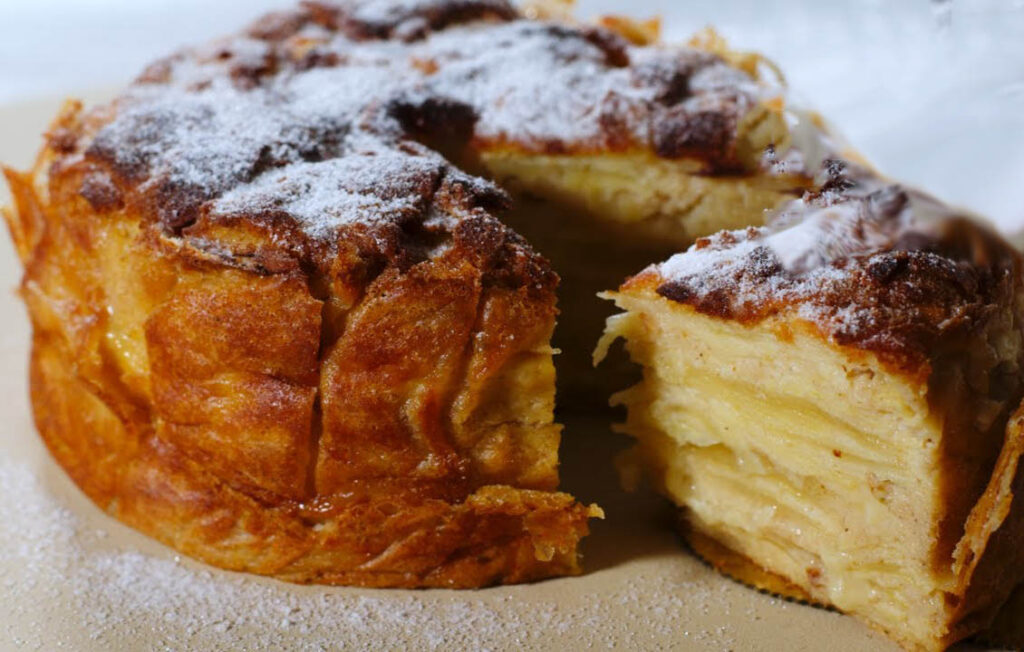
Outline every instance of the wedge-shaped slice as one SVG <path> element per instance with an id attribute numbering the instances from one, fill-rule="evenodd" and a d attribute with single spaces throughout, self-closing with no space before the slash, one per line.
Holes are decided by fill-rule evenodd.
<path id="1" fill-rule="evenodd" d="M 630 355 L 645 368 L 642 383 L 616 396 L 630 411 L 624 430 L 639 440 L 625 468 L 642 466 L 660 489 L 681 507 L 686 536 L 718 566 L 750 566 L 733 574 L 783 580 L 769 583 L 857 616 L 911 649 L 939 649 L 985 626 L 1024 571 L 1016 544 L 1024 532 L 1024 507 L 1013 497 L 1021 481 L 1016 469 L 1023 443 L 1019 417 L 1010 418 L 1021 399 L 1023 293 L 1019 255 L 994 235 L 919 194 L 833 166 L 820 190 L 788 205 L 765 227 L 720 233 L 629 280 L 610 297 L 626 312 L 610 319 L 606 340 L 625 337 Z"/>

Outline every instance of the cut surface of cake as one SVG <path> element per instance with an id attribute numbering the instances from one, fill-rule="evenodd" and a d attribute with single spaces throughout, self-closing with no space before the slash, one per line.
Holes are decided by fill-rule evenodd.
<path id="1" fill-rule="evenodd" d="M 553 342 L 559 350 L 559 405 L 564 409 L 593 413 L 607 409 L 606 397 L 635 378 L 635 370 L 625 357 L 614 355 L 595 373 L 589 350 L 613 308 L 596 295 L 637 271 L 691 244 L 696 237 L 760 222 L 766 211 L 801 195 L 821 161 L 839 147 L 819 117 L 786 105 L 784 88 L 772 68 L 756 55 L 733 52 L 712 32 L 695 37 L 688 47 L 620 43 L 620 53 L 608 55 L 614 66 L 629 61 L 603 82 L 582 68 L 561 81 L 579 103 L 574 121 L 597 135 L 570 147 L 559 141 L 537 149 L 520 142 L 475 139 L 461 157 L 470 167 L 500 182 L 515 198 L 512 209 L 502 218 L 550 260 L 560 276 L 560 318 Z M 544 106 L 537 115 L 550 114 L 565 108 Z"/>
<path id="2" fill-rule="evenodd" d="M 1018 406 L 1022 395 L 1024 288 L 1019 254 L 997 236 L 923 194 L 894 185 L 852 165 L 829 162 L 817 189 L 781 208 L 767 225 L 700 238 L 690 249 L 640 273 L 609 295 L 625 312 L 610 319 L 604 346 L 621 336 L 632 358 L 643 366 L 644 381 L 615 397 L 629 409 L 624 430 L 639 442 L 623 462 L 625 475 L 643 472 L 680 507 L 685 537 L 717 567 L 748 566 L 736 576 L 851 613 L 912 649 L 939 649 L 984 627 L 1024 572 L 1019 547 L 1024 528 L 1018 460 L 1024 443 Z"/>

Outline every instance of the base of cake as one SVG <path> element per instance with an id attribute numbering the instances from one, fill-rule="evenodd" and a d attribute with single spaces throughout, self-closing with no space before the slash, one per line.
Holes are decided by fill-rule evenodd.
<path id="1" fill-rule="evenodd" d="M 329 500 L 268 505 L 219 481 L 167 442 L 137 427 L 138 421 L 122 418 L 94 389 L 75 374 L 70 357 L 36 335 L 30 365 L 30 385 L 36 425 L 48 449 L 81 490 L 103 510 L 128 525 L 185 554 L 221 568 L 271 576 L 291 582 L 401 588 L 467 588 L 524 582 L 580 573 L 577 545 L 588 530 L 587 519 L 602 515 L 599 508 L 580 504 L 569 494 L 521 489 L 502 485 L 483 486 L 462 495 L 440 497 L 416 490 L 366 491 Z"/>
<path id="2" fill-rule="evenodd" d="M 680 509 L 676 518 L 677 531 L 694 554 L 720 573 L 744 585 L 775 596 L 805 604 L 825 608 L 831 607 L 816 601 L 804 590 L 780 575 L 767 571 L 742 554 L 732 550 L 693 528 L 686 517 L 685 510 Z"/>
<path id="3" fill-rule="evenodd" d="M 833 606 L 814 600 L 806 591 L 779 575 L 766 570 L 745 556 L 723 545 L 714 539 L 694 529 L 686 516 L 685 510 L 680 508 L 677 512 L 676 527 L 677 531 L 693 554 L 721 574 L 741 584 L 776 597 L 814 607 L 835 611 Z M 1004 605 L 990 627 L 977 633 L 972 639 L 978 643 L 1000 649 L 1024 649 L 1024 622 L 1019 618 L 1024 611 L 1024 585 L 1020 585 Z"/>

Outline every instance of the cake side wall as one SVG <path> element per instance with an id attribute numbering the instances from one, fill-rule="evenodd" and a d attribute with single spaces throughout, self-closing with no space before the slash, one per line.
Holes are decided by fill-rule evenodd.
<path id="1" fill-rule="evenodd" d="M 945 515 L 936 552 L 936 566 L 951 566 L 957 582 L 956 599 L 951 604 L 960 622 L 954 633 L 986 627 L 1015 586 L 1024 578 L 1017 549 L 1024 538 L 1024 507 L 1017 497 L 1022 492 L 1024 479 L 1017 464 L 1024 448 L 1024 435 L 1019 426 L 1019 410 L 1024 393 L 1024 322 L 1024 286 L 1018 270 L 1006 283 L 1004 304 L 994 308 L 988 320 L 970 339 L 952 339 L 936 356 L 930 386 L 930 402 L 945 415 L 943 458 Z"/>
<path id="2" fill-rule="evenodd" d="M 22 288 L 35 329 L 31 382 L 37 426 L 52 453 L 89 497 L 114 516 L 188 554 L 223 567 L 278 576 L 292 581 L 389 586 L 478 586 L 580 572 L 575 547 L 586 531 L 586 519 L 600 513 L 552 490 L 557 483 L 558 426 L 552 423 L 553 373 L 549 340 L 555 314 L 553 293 L 529 285 L 517 286 L 508 275 L 482 279 L 471 258 L 455 268 L 472 270 L 469 284 L 478 294 L 466 318 L 464 338 L 451 340 L 445 354 L 455 373 L 431 385 L 430 374 L 392 385 L 385 365 L 361 377 L 382 392 L 399 392 L 398 410 L 406 410 L 452 453 L 438 465 L 436 451 L 407 431 L 408 445 L 447 473 L 426 480 L 393 468 L 385 479 L 365 468 L 363 479 L 317 496 L 309 479 L 324 433 L 320 431 L 322 315 L 333 316 L 300 266 L 269 273 L 229 263 L 229 251 L 194 249 L 185 241 L 146 229 L 136 209 L 115 202 L 103 211 L 79 195 L 81 177 L 73 165 L 49 179 L 46 155 L 33 175 L 14 178 L 16 206 L 11 223 L 32 228 L 14 232 L 27 269 Z M 342 314 L 339 342 L 354 332 Z M 409 353 L 424 359 L 436 354 L 428 345 Z M 372 341 L 374 323 L 366 326 L 363 341 Z M 443 282 L 428 276 L 427 286 L 444 287 Z M 244 242 L 261 235 L 245 232 Z"/>
<path id="3" fill-rule="evenodd" d="M 1018 280 L 1006 284 L 1002 296 L 992 305 L 987 319 L 964 332 L 952 333 L 940 341 L 930 357 L 929 402 L 944 421 L 941 452 L 944 478 L 943 497 L 946 513 L 936 552 L 936 565 L 947 566 L 952 558 L 953 548 L 962 536 L 968 515 L 987 485 L 1004 442 L 1007 422 L 1024 397 L 1024 331 L 1022 327 L 1022 283 Z"/>

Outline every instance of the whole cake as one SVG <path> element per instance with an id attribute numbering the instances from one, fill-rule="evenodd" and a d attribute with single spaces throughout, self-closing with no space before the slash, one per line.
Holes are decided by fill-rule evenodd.
<path id="1" fill-rule="evenodd" d="M 838 608 L 885 632 L 909 649 L 941 649 L 987 626 L 1023 575 L 1024 507 L 1020 502 L 1024 473 L 1017 468 L 1024 445 L 1024 412 L 1018 409 L 1024 392 L 1024 279 L 1020 254 L 992 232 L 927 196 L 891 183 L 854 165 L 831 160 L 816 188 L 778 210 L 766 226 L 720 232 L 630 279 L 610 296 L 626 312 L 609 320 L 608 338 L 625 337 L 631 357 L 644 366 L 644 381 L 616 397 L 630 412 L 624 430 L 639 440 L 625 464 L 627 473 L 641 469 L 680 507 L 684 535 L 697 552 L 728 573 L 767 589 Z"/>
<path id="2" fill-rule="evenodd" d="M 241 34 L 154 62 L 116 101 L 87 110 L 71 101 L 54 121 L 35 166 L 27 174 L 5 170 L 15 203 L 5 216 L 26 271 L 21 289 L 32 321 L 31 394 L 38 430 L 55 457 L 82 489 L 108 513 L 190 555 L 220 566 L 299 581 L 384 586 L 476 586 L 579 573 L 577 545 L 598 510 L 557 491 L 559 427 L 553 420 L 555 380 L 551 346 L 557 278 L 549 263 L 505 224 L 519 228 L 550 253 L 569 279 L 562 293 L 563 379 L 590 405 L 605 401 L 588 361 L 606 310 L 593 294 L 701 233 L 739 222 L 798 193 L 809 181 L 776 85 L 761 76 L 759 59 L 726 53 L 712 37 L 694 47 L 664 47 L 631 21 L 606 21 L 606 26 L 528 19 L 500 0 L 383 0 L 303 4 L 298 10 L 266 16 Z M 515 197 L 479 175 L 504 183 Z"/>
<path id="3" fill-rule="evenodd" d="M 350 0 L 268 15 L 241 34 L 156 61 L 114 102 L 87 110 L 70 101 L 55 121 L 32 171 L 5 171 L 15 202 L 5 214 L 25 271 L 21 291 L 32 319 L 31 392 L 37 426 L 50 451 L 87 495 L 111 515 L 195 557 L 219 566 L 303 582 L 412 587 L 473 587 L 579 573 L 578 543 L 601 510 L 557 491 L 560 426 L 554 421 L 555 363 L 564 409 L 592 411 L 635 373 L 623 356 L 595 373 L 589 353 L 612 306 L 594 295 L 660 259 L 609 295 L 626 313 L 611 318 L 601 354 L 621 335 L 645 378 L 617 399 L 630 409 L 625 429 L 640 441 L 623 468 L 645 473 L 680 506 L 684 535 L 706 559 L 745 581 L 850 612 L 911 648 L 937 649 L 985 627 L 1022 575 L 1020 476 L 1024 287 L 1020 256 L 996 235 L 921 193 L 891 183 L 850 160 L 817 116 L 788 107 L 775 69 L 759 57 L 731 52 L 710 32 L 681 47 L 661 44 L 650 25 L 613 17 L 588 25 L 542 12 L 529 19 L 501 0 Z"/>

